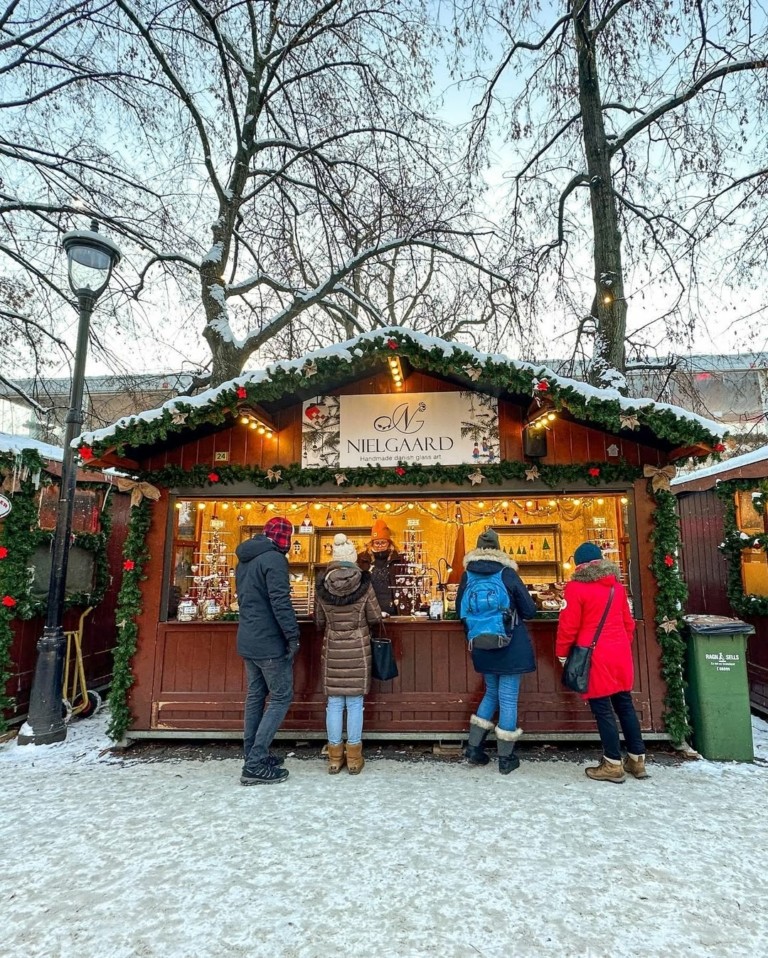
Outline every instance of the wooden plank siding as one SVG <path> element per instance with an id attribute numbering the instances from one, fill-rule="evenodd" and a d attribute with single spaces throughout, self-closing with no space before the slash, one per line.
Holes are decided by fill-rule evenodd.
<path id="1" fill-rule="evenodd" d="M 365 733 L 419 731 L 437 733 L 462 732 L 468 721 L 483 695 L 482 677 L 473 670 L 462 627 L 458 622 L 415 622 L 393 621 L 386 626 L 399 665 L 399 677 L 387 683 L 374 681 L 365 703 Z M 244 670 L 236 649 L 236 623 L 189 624 L 159 623 L 157 630 L 158 668 L 155 676 L 151 728 L 158 730 L 242 730 L 245 689 Z M 538 671 L 523 676 L 518 724 L 528 732 L 594 732 L 594 722 L 590 710 L 580 697 L 563 690 L 554 653 L 555 621 L 535 621 L 529 624 L 538 660 Z M 325 706 L 320 669 L 321 636 L 312 623 L 302 623 L 302 641 L 294 672 L 295 701 L 282 728 L 286 731 L 317 732 L 324 728 Z M 645 657 L 645 634 L 641 626 L 634 648 L 637 673 L 634 696 L 643 729 L 650 730 L 654 727 Z"/>
<path id="2" fill-rule="evenodd" d="M 729 602 L 727 591 L 727 561 L 718 548 L 724 537 L 724 504 L 712 489 L 680 494 L 677 499 L 682 541 L 681 567 L 689 592 L 686 608 L 687 613 L 701 613 L 728 616 L 737 616 Z M 747 647 L 747 668 L 751 706 L 768 715 L 768 620 L 763 615 L 744 618 L 755 627 L 755 634 L 749 637 Z"/>
<path id="3" fill-rule="evenodd" d="M 107 508 L 111 511 L 112 531 L 105 550 L 109 576 L 109 580 L 103 600 L 84 621 L 82 643 L 83 665 L 88 689 L 104 689 L 110 681 L 113 665 L 113 652 L 116 642 L 115 612 L 122 575 L 123 547 L 127 531 L 130 507 L 130 495 L 110 492 Z M 45 616 L 40 615 L 28 620 L 15 619 L 12 624 L 13 636 L 10 651 L 10 676 L 6 686 L 6 694 L 13 699 L 13 707 L 5 712 L 7 721 L 19 720 L 27 715 L 37 655 L 37 645 L 45 626 Z M 65 632 L 78 629 L 80 615 L 84 610 L 84 606 L 65 610 L 63 625 Z"/>

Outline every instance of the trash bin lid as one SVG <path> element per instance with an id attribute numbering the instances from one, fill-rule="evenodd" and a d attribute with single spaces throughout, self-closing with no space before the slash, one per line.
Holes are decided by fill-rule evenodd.
<path id="1" fill-rule="evenodd" d="M 698 634 L 720 635 L 737 634 L 752 635 L 755 631 L 754 626 L 735 618 L 715 615 L 701 614 L 690 614 L 682 617 L 691 632 Z"/>

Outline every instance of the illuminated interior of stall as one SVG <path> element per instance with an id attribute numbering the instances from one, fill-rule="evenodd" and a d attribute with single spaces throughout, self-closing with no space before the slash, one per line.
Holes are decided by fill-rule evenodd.
<path id="1" fill-rule="evenodd" d="M 288 556 L 293 594 L 297 612 L 311 614 L 315 576 L 330 561 L 335 533 L 345 532 L 360 553 L 369 546 L 373 521 L 384 520 L 400 557 L 398 589 L 394 602 L 401 612 L 426 614 L 430 601 L 439 600 L 452 613 L 451 600 L 463 569 L 463 555 L 475 547 L 478 535 L 490 526 L 498 532 L 501 550 L 518 564 L 520 575 L 537 598 L 544 596 L 545 608 L 557 608 L 554 600 L 573 571 L 573 555 L 580 542 L 595 541 L 607 558 L 617 562 L 626 582 L 629 552 L 627 513 L 631 501 L 624 495 L 603 495 L 514 498 L 370 498 L 178 500 L 176 510 L 169 617 L 190 620 L 234 617 L 237 609 L 235 587 L 236 546 L 259 531 L 271 516 L 286 516 L 296 530 Z"/>
<path id="2" fill-rule="evenodd" d="M 754 548 L 744 548 L 741 553 L 742 584 L 745 594 L 768 596 L 768 555 L 757 537 L 765 534 L 767 528 L 766 517 L 754 508 L 754 498 L 759 494 L 749 491 L 736 492 L 737 518 L 738 529 L 743 537 L 755 537 Z"/>

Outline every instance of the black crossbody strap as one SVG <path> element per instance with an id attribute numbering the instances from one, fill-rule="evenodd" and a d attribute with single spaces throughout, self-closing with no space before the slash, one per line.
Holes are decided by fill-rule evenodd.
<path id="1" fill-rule="evenodd" d="M 589 648 L 593 650 L 595 647 L 605 622 L 611 605 L 612 603 L 615 591 L 615 586 L 612 585 L 610 589 L 609 597 L 601 618 L 596 630 L 594 638 Z"/>

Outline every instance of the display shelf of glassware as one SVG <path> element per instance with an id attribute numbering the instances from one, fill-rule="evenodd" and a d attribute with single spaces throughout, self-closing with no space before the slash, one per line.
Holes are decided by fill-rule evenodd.
<path id="1" fill-rule="evenodd" d="M 620 570 L 620 580 L 628 586 L 628 578 L 626 566 L 615 528 L 608 525 L 607 519 L 600 517 L 593 517 L 586 529 L 586 539 L 600 548 L 605 558 L 617 564 Z"/>
<path id="2" fill-rule="evenodd" d="M 202 529 L 199 546 L 192 555 L 185 581 L 188 586 L 178 605 L 177 617 L 179 621 L 191 621 L 197 619 L 214 620 L 236 608 L 235 589 L 235 556 L 231 533 L 224 531 L 225 522 L 214 515 L 206 528 Z"/>
<path id="3" fill-rule="evenodd" d="M 395 584 L 393 590 L 393 603 L 398 615 L 409 615 L 421 611 L 422 607 L 428 604 L 431 597 L 433 578 L 428 566 L 427 556 L 423 540 L 423 531 L 420 527 L 419 520 L 409 520 L 403 535 L 403 546 L 400 559 L 395 570 Z"/>
<path id="4" fill-rule="evenodd" d="M 599 517 L 593 517 L 590 524 L 586 529 L 586 537 L 588 541 L 598 546 L 606 557 L 616 561 L 620 551 L 618 547 L 618 543 L 615 528 L 607 526 L 607 519 Z"/>

